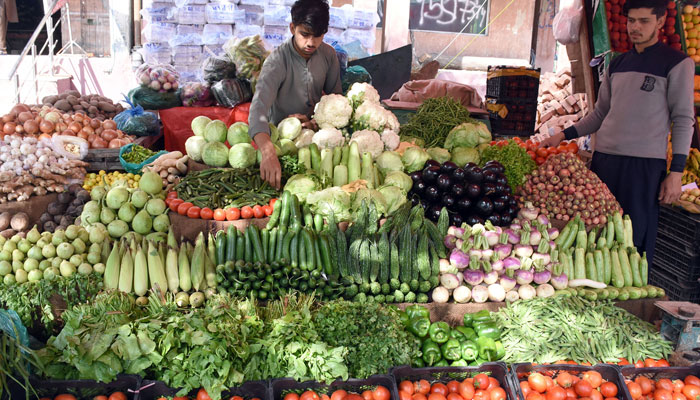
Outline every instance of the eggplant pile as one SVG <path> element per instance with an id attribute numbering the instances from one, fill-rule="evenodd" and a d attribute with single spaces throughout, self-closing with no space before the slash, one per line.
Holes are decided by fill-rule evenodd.
<path id="1" fill-rule="evenodd" d="M 461 226 L 462 222 L 471 225 L 488 221 L 497 226 L 504 226 L 509 225 L 517 213 L 518 209 L 516 200 L 504 174 L 505 168 L 497 161 L 489 161 L 482 168 L 474 163 L 468 163 L 462 168 L 453 162 L 448 161 L 441 164 L 434 160 L 428 160 L 423 170 L 414 172 L 410 176 L 413 181 L 413 186 L 408 196 L 414 205 L 421 204 L 425 210 L 425 215 L 433 221 L 437 221 L 444 206 L 448 211 L 451 226 Z"/>

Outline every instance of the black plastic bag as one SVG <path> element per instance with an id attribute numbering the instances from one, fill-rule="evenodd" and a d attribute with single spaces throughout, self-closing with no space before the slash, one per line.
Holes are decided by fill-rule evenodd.
<path id="1" fill-rule="evenodd" d="M 145 87 L 140 86 L 133 89 L 128 93 L 128 97 L 131 103 L 135 105 L 139 105 L 148 110 L 153 110 L 166 109 L 181 106 L 180 91 L 173 91 L 161 92 Z"/>
<path id="2" fill-rule="evenodd" d="M 204 62 L 202 67 L 203 77 L 204 80 L 211 84 L 226 79 L 236 79 L 236 64 L 232 62 L 228 56 L 223 55 L 221 56 L 212 56 L 207 58 Z"/>
<path id="3" fill-rule="evenodd" d="M 232 108 L 239 104 L 251 101 L 252 99 L 252 91 L 250 83 L 248 80 L 240 79 L 224 79 L 212 85 L 210 90 L 219 104 L 222 106 Z"/>
<path id="4" fill-rule="evenodd" d="M 132 105 L 132 107 L 115 116 L 113 120 L 117 123 L 117 129 L 131 135 L 142 136 L 158 135 L 160 129 L 158 117 L 155 113 L 144 111 L 143 107 L 139 105 Z"/>
<path id="5" fill-rule="evenodd" d="M 372 78 L 370 74 L 364 67 L 357 65 L 347 68 L 342 78 L 342 87 L 343 93 L 347 93 L 350 87 L 353 83 L 360 82 L 360 83 L 364 82 L 372 84 Z"/>

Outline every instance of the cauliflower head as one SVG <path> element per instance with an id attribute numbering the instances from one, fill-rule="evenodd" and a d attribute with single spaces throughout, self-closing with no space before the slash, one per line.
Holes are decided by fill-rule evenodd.
<path id="1" fill-rule="evenodd" d="M 353 111 L 352 106 L 347 98 L 338 94 L 330 94 L 322 97 L 315 107 L 313 117 L 321 129 L 330 128 L 342 128 L 348 125 Z"/>
<path id="2" fill-rule="evenodd" d="M 384 144 L 385 150 L 392 151 L 398 148 L 400 143 L 400 138 L 398 134 L 392 130 L 386 128 L 381 134 L 381 139 Z"/>
<path id="3" fill-rule="evenodd" d="M 378 157 L 384 151 L 384 144 L 378 132 L 371 130 L 361 130 L 353 133 L 349 143 L 357 142 L 360 155 L 368 151 L 371 154 L 373 159 Z"/>
<path id="4" fill-rule="evenodd" d="M 380 99 L 380 96 L 376 89 L 370 84 L 365 82 L 354 82 L 348 91 L 346 96 L 347 96 L 355 107 L 356 107 L 365 102 L 370 102 L 379 103 Z"/>
<path id="5" fill-rule="evenodd" d="M 308 146 L 312 143 L 312 139 L 315 134 L 314 130 L 308 129 L 303 129 L 301 133 L 294 141 L 295 144 L 297 148 L 307 147 Z"/>
<path id="6" fill-rule="evenodd" d="M 390 111 L 381 106 L 379 103 L 369 102 L 365 101 L 359 106 L 355 112 L 353 120 L 353 126 L 354 130 L 373 130 L 379 133 L 386 129 L 389 129 L 398 132 L 400 127 L 399 123 L 395 115 Z"/>
<path id="7" fill-rule="evenodd" d="M 345 137 L 343 136 L 342 132 L 337 129 L 333 128 L 325 128 L 327 129 L 322 129 L 315 133 L 312 139 L 312 143 L 314 143 L 321 149 L 329 148 L 329 149 L 337 147 L 344 145 L 345 141 Z"/>

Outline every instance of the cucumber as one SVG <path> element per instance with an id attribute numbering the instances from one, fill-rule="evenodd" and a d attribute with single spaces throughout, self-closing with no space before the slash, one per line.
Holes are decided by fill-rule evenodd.
<path id="1" fill-rule="evenodd" d="M 335 165 L 333 172 L 333 186 L 345 186 L 348 182 L 348 170 L 347 166 L 343 165 Z"/>
<path id="2" fill-rule="evenodd" d="M 284 242 L 287 243 L 284 251 L 288 253 L 291 267 L 295 268 L 299 267 L 299 253 L 298 236 L 293 231 L 289 231 L 285 236 Z"/>
<path id="3" fill-rule="evenodd" d="M 279 222 L 281 214 L 281 210 L 283 206 L 279 199 L 275 203 L 273 207 L 273 212 L 270 217 L 270 218 L 266 227 L 267 229 L 271 229 L 277 226 L 278 221 Z"/>
<path id="4" fill-rule="evenodd" d="M 255 261 L 259 261 L 264 262 L 264 253 L 262 244 L 261 239 L 259 235 L 259 232 L 256 226 L 251 224 L 248 228 L 250 231 L 250 236 L 254 254 Z"/>
<path id="5" fill-rule="evenodd" d="M 245 245 L 246 243 L 245 236 L 246 235 L 238 233 L 236 239 L 236 252 L 235 259 L 238 260 L 245 260 Z"/>
<path id="6" fill-rule="evenodd" d="M 351 182 L 358 180 L 361 176 L 361 161 L 359 152 L 359 148 L 357 142 L 350 143 L 348 159 L 348 181 Z"/>
<path id="7" fill-rule="evenodd" d="M 329 183 L 333 178 L 333 150 L 328 148 L 321 150 L 320 176 L 327 179 Z"/>
<path id="8" fill-rule="evenodd" d="M 217 232 L 215 242 L 215 259 L 216 265 L 223 265 L 226 260 L 226 233 L 222 230 Z"/>
<path id="9" fill-rule="evenodd" d="M 298 249 L 299 268 L 302 270 L 309 270 L 306 248 L 304 231 L 300 231 L 296 236 L 299 237 L 297 245 Z"/>
<path id="10" fill-rule="evenodd" d="M 277 233 L 277 242 L 276 246 L 275 255 L 273 261 L 278 261 L 284 258 L 288 262 L 290 261 L 289 246 L 290 248 L 289 242 L 291 241 L 291 237 L 285 241 L 287 235 L 287 231 L 286 227 L 280 227 Z"/>
<path id="11" fill-rule="evenodd" d="M 304 204 L 302 208 L 303 218 L 305 227 L 313 228 L 313 214 L 311 213 L 310 206 L 309 204 Z"/>
<path id="12" fill-rule="evenodd" d="M 244 260 L 247 262 L 254 262 L 254 257 L 253 246 L 251 237 L 250 226 L 245 229 L 244 234 L 245 243 Z"/>
<path id="13" fill-rule="evenodd" d="M 311 168 L 318 173 L 320 173 L 321 161 L 321 155 L 320 151 L 318 147 L 315 143 L 312 143 L 309 147 L 311 162 Z"/>
<path id="14" fill-rule="evenodd" d="M 644 286 L 640 272 L 641 257 L 637 251 L 634 251 L 629 258 L 633 281 L 633 286 L 640 287 Z"/>
<path id="15" fill-rule="evenodd" d="M 266 262 L 269 263 L 276 261 L 275 254 L 277 248 L 278 228 L 274 227 L 269 233 L 269 241 L 268 248 L 266 254 Z"/>
<path id="16" fill-rule="evenodd" d="M 318 235 L 313 232 L 314 231 L 309 230 L 314 248 L 314 265 L 313 269 L 316 270 L 323 271 L 323 268 L 321 256 L 319 239 Z"/>
<path id="17" fill-rule="evenodd" d="M 268 252 L 269 248 L 270 234 L 269 230 L 265 227 L 261 232 L 260 234 L 260 238 L 262 246 L 262 253 L 260 261 L 263 262 L 268 262 L 267 259 Z"/>
<path id="18" fill-rule="evenodd" d="M 310 232 L 306 229 L 301 231 L 301 236 L 303 244 L 306 263 L 306 270 L 314 270 L 316 266 L 315 259 L 315 253 L 314 246 Z"/>
<path id="19" fill-rule="evenodd" d="M 334 259 L 331 256 L 331 247 L 330 241 L 326 232 L 319 233 L 319 246 L 323 270 L 328 277 L 334 277 L 337 279 L 338 274 Z"/>
<path id="20" fill-rule="evenodd" d="M 604 284 L 605 276 L 605 270 L 603 252 L 600 250 L 595 250 L 593 254 L 594 256 L 595 265 L 597 274 L 597 279 L 595 279 L 599 282 L 603 282 Z"/>
<path id="21" fill-rule="evenodd" d="M 291 201 L 292 203 L 291 194 L 289 191 L 284 191 L 280 199 L 276 202 L 275 206 L 280 203 L 281 212 L 280 210 L 280 227 L 285 228 L 289 227 L 289 221 L 291 213 Z"/>
<path id="22" fill-rule="evenodd" d="M 313 226 L 316 232 L 320 232 L 323 230 L 324 224 L 324 220 L 322 215 L 321 214 L 317 214 L 313 216 Z"/>
<path id="23" fill-rule="evenodd" d="M 621 288 L 625 286 L 625 282 L 620 261 L 620 256 L 617 248 L 613 248 L 611 252 L 611 256 L 612 274 L 611 281 L 614 287 Z"/>
<path id="24" fill-rule="evenodd" d="M 624 279 L 624 286 L 629 287 L 633 286 L 633 281 L 631 268 L 626 248 L 621 248 L 618 253 L 621 268 Z"/>
<path id="25" fill-rule="evenodd" d="M 232 223 L 227 229 L 226 238 L 226 255 L 225 259 L 228 261 L 235 261 L 236 257 L 236 249 L 237 229 Z"/>

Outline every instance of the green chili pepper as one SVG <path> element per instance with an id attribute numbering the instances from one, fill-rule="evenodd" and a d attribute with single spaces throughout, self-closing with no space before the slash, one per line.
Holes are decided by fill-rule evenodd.
<path id="1" fill-rule="evenodd" d="M 488 361 L 478 358 L 472 362 L 469 363 L 469 366 L 480 366 L 482 364 L 487 362 Z"/>
<path id="2" fill-rule="evenodd" d="M 407 307 L 406 307 L 405 311 L 411 320 L 412 319 L 418 316 L 427 318 L 428 320 L 430 317 L 430 313 L 428 309 L 422 306 L 418 305 L 412 305 Z"/>
<path id="3" fill-rule="evenodd" d="M 465 339 L 472 340 L 477 338 L 477 335 L 474 329 L 470 327 L 465 327 L 461 326 L 454 328 L 458 331 L 462 333 L 465 338 Z"/>
<path id="4" fill-rule="evenodd" d="M 501 335 L 501 331 L 499 327 L 494 323 L 482 323 L 474 327 L 476 333 L 478 337 L 485 337 L 493 339 L 499 339 Z"/>
<path id="5" fill-rule="evenodd" d="M 476 343 L 470 340 L 462 342 L 460 346 L 461 353 L 462 359 L 469 361 L 475 360 L 478 356 L 478 347 Z"/>
<path id="6" fill-rule="evenodd" d="M 448 359 L 446 360 L 452 361 L 457 360 L 461 358 L 461 345 L 457 339 L 448 339 L 441 347 L 441 351 L 443 358 Z"/>
<path id="7" fill-rule="evenodd" d="M 411 319 L 408 325 L 408 330 L 414 335 L 420 338 L 423 338 L 427 336 L 431 325 L 429 319 L 419 316 Z"/>
<path id="8" fill-rule="evenodd" d="M 464 360 L 460 359 L 461 360 L 456 360 L 451 363 L 450 366 L 457 367 L 466 367 L 468 366 L 468 362 Z"/>
<path id="9" fill-rule="evenodd" d="M 438 344 L 427 338 L 423 343 L 421 348 L 423 355 L 422 354 L 423 360 L 429 366 L 433 366 L 441 357 L 441 352 L 440 348 Z"/>
<path id="10" fill-rule="evenodd" d="M 450 337 L 450 328 L 447 322 L 442 321 L 438 321 L 431 324 L 429 330 L 430 339 L 439 344 L 445 343 Z"/>
<path id="11" fill-rule="evenodd" d="M 479 337 L 476 342 L 478 349 L 478 358 L 490 361 L 498 359 L 496 357 L 497 352 L 496 347 L 496 343 L 494 339 L 487 337 Z"/>

